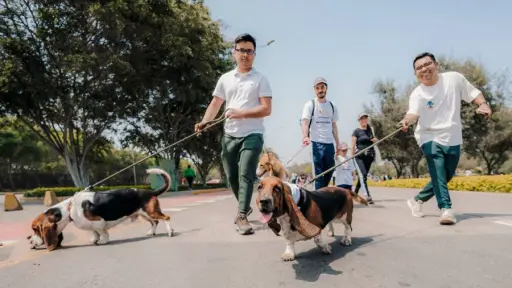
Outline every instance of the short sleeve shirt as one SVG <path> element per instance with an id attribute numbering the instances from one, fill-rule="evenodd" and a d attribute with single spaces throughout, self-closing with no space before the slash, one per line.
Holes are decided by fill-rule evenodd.
<path id="1" fill-rule="evenodd" d="M 214 90 L 213 95 L 226 101 L 226 109 L 230 108 L 241 109 L 249 109 L 254 108 L 260 105 L 259 99 L 262 97 L 272 97 L 272 90 L 269 81 L 266 76 L 254 69 L 245 74 L 238 72 L 236 68 L 220 76 L 218 81 Z M 259 134 L 264 134 L 264 118 L 248 118 L 246 119 L 227 119 L 224 124 L 224 129 L 226 134 L 235 137 L 244 137 L 250 134 L 258 133 Z"/>
<path id="2" fill-rule="evenodd" d="M 446 72 L 440 73 L 438 82 L 432 86 L 426 86 L 421 84 L 414 89 L 410 95 L 409 100 L 409 108 L 408 113 L 418 115 L 419 117 L 415 132 L 415 137 L 417 142 L 420 146 L 428 142 L 433 141 L 445 146 L 454 146 L 462 144 L 461 101 L 470 103 L 482 92 L 475 87 L 459 72 Z"/>
<path id="3" fill-rule="evenodd" d="M 336 105 L 328 100 L 324 103 L 320 103 L 315 97 L 314 101 L 308 101 L 304 106 L 302 113 L 302 118 L 307 120 L 312 121 L 310 129 L 310 140 L 315 142 L 327 144 L 331 144 L 335 142 L 333 131 L 332 123 L 338 121 L 338 113 Z M 311 115 L 313 111 L 315 107 L 313 118 L 311 120 Z M 316 105 L 313 107 L 313 102 Z"/>

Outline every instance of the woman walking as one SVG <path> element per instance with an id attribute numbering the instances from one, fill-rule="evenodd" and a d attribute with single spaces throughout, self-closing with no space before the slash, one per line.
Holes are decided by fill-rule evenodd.
<path id="1" fill-rule="evenodd" d="M 353 157 L 358 152 L 370 146 L 377 141 L 371 128 L 368 123 L 368 115 L 365 113 L 361 113 L 358 118 L 360 127 L 355 129 L 352 134 L 351 153 Z M 367 176 L 370 170 L 371 166 L 375 159 L 375 149 L 372 147 L 356 157 L 357 168 L 359 176 L 355 190 L 356 195 L 361 187 L 361 185 L 365 192 L 368 203 L 373 204 L 373 202 L 367 183 Z"/>

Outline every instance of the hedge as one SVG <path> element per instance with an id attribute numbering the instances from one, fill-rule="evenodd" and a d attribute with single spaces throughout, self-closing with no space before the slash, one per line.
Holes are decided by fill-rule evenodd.
<path id="1" fill-rule="evenodd" d="M 53 187 L 47 188 L 41 187 L 43 188 L 37 188 L 30 191 L 24 192 L 24 197 L 30 198 L 31 197 L 44 197 L 46 191 L 54 191 L 57 197 L 72 196 L 76 192 L 82 190 L 82 189 L 74 187 Z M 95 191 L 105 191 L 115 189 L 129 188 L 148 189 L 152 188 L 148 185 L 136 185 L 138 186 L 130 185 L 125 186 L 100 186 L 93 189 Z M 202 184 L 193 184 L 193 189 L 208 189 L 225 188 L 227 185 L 219 183 L 220 184 L 208 184 L 205 186 Z M 188 185 L 178 185 L 178 191 L 184 191 L 188 190 Z M 170 190 L 170 192 L 175 192 L 174 190 Z"/>
<path id="2" fill-rule="evenodd" d="M 512 175 L 499 175 L 477 176 L 462 176 L 454 177 L 448 184 L 449 190 L 456 191 L 468 191 L 489 192 L 512 193 Z M 394 179 L 380 182 L 372 181 L 368 181 L 368 186 L 403 188 L 413 188 L 422 189 L 430 180 L 430 178 L 417 178 L 415 179 Z"/>

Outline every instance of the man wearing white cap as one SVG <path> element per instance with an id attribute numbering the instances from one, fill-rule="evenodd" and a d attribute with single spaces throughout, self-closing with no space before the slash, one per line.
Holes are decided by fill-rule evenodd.
<path id="1" fill-rule="evenodd" d="M 339 140 L 336 122 L 338 119 L 338 114 L 336 106 L 331 102 L 326 99 L 327 87 L 327 81 L 322 77 L 315 79 L 314 88 L 316 98 L 304 104 L 302 116 L 302 127 L 303 139 L 302 143 L 304 147 L 312 143 L 314 170 L 316 176 L 335 166 L 335 152 L 339 146 Z M 330 171 L 315 181 L 315 189 L 319 189 L 328 186 L 334 171 Z"/>
<path id="2" fill-rule="evenodd" d="M 407 201 L 413 216 L 418 217 L 424 216 L 421 210 L 423 203 L 435 196 L 437 201 L 438 207 L 441 211 L 440 224 L 456 224 L 456 219 L 452 211 L 452 205 L 447 185 L 454 175 L 460 158 L 461 146 L 463 140 L 462 136 L 461 111 L 461 100 L 478 105 L 477 113 L 491 116 L 491 110 L 481 92 L 476 88 L 461 74 L 457 72 L 438 73 L 439 64 L 431 53 L 422 53 L 413 60 L 413 68 L 420 83 L 412 92 L 409 99 L 409 110 L 400 124 L 405 132 L 411 123 L 418 121 L 415 132 L 416 139 L 426 158 L 431 180 L 418 195 Z"/>

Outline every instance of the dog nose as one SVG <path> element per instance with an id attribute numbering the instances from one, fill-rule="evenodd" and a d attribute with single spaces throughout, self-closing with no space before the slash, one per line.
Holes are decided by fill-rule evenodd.
<path id="1" fill-rule="evenodd" d="M 267 198 L 265 199 L 260 199 L 260 203 L 263 207 L 264 206 L 271 204 L 271 199 Z"/>

